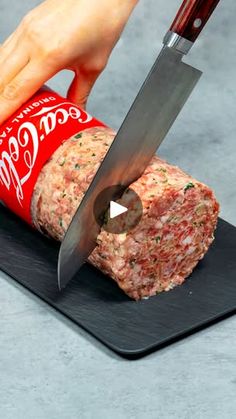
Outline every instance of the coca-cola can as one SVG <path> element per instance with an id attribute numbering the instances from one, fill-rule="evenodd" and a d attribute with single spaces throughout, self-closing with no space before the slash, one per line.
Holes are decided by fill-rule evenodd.
<path id="1" fill-rule="evenodd" d="M 71 136 L 88 128 L 105 126 L 102 122 L 91 116 L 87 112 L 50 89 L 45 85 L 26 103 L 0 127 L 0 201 L 6 206 L 32 226 L 33 225 L 30 207 L 35 184 L 42 168 L 58 147 Z"/>

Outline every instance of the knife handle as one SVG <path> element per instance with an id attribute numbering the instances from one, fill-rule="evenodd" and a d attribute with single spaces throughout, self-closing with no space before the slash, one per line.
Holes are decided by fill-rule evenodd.
<path id="1" fill-rule="evenodd" d="M 193 43 L 194 43 L 200 33 L 210 17 L 220 0 L 184 0 L 170 28 L 170 31 L 175 33 Z"/>

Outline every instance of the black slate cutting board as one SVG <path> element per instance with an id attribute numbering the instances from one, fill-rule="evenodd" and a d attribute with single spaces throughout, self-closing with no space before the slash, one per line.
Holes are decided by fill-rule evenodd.
<path id="1" fill-rule="evenodd" d="M 56 275 L 57 257 L 59 248 L 58 244 L 43 237 L 38 233 L 34 231 L 5 208 L 0 209 L 0 243 L 1 247 L 0 260 L 0 268 L 19 282 L 90 333 L 110 348 L 125 357 L 136 358 L 201 328 L 236 312 L 236 228 L 220 219 L 216 235 L 216 240 L 205 258 L 199 264 L 189 279 L 181 286 L 169 292 L 137 302 L 131 300 L 121 291 L 113 281 L 88 264 L 83 267 L 63 292 L 58 292 Z"/>

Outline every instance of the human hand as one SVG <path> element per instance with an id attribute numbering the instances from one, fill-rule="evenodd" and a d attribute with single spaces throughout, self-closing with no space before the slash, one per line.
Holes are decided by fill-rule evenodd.
<path id="1" fill-rule="evenodd" d="M 44 83 L 58 72 L 64 69 L 74 70 L 75 77 L 68 91 L 68 98 L 80 106 L 85 107 L 90 92 L 97 78 L 106 66 L 109 56 L 119 37 L 132 11 L 138 0 L 47 0 L 28 13 L 15 31 L 4 43 L 0 48 L 0 125 L 38 90 Z"/>

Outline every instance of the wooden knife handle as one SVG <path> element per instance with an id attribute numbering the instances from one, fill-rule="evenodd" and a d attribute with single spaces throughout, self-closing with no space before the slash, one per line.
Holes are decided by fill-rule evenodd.
<path id="1" fill-rule="evenodd" d="M 184 0 L 176 16 L 170 29 L 171 31 L 176 33 L 182 37 L 192 42 L 196 42 L 195 41 L 210 17 L 220 0 Z"/>

